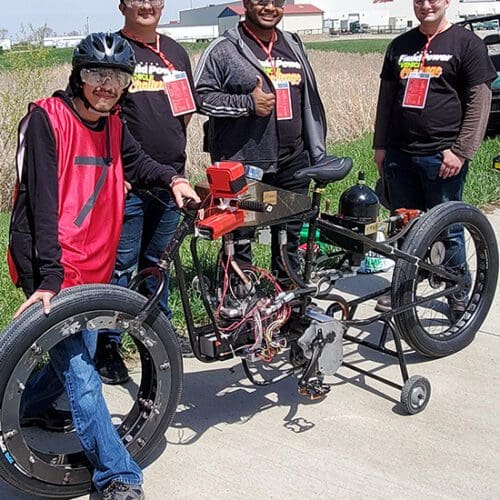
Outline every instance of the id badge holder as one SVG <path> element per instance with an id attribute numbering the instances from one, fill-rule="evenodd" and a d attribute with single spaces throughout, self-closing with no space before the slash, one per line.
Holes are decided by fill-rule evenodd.
<path id="1" fill-rule="evenodd" d="M 185 72 L 177 71 L 172 71 L 170 74 L 163 76 L 165 91 L 171 107 L 173 116 L 179 116 L 192 113 L 196 111 L 196 106 L 195 102 L 189 81 Z"/>
<path id="2" fill-rule="evenodd" d="M 274 84 L 275 88 L 276 102 L 276 114 L 277 120 L 289 120 L 293 119 L 293 113 L 291 100 L 290 83 L 287 81 L 275 81 Z"/>
<path id="3" fill-rule="evenodd" d="M 402 106 L 408 108 L 414 108 L 421 109 L 425 108 L 426 101 L 430 84 L 430 74 L 422 72 L 416 72 L 409 75 L 406 87 Z"/>

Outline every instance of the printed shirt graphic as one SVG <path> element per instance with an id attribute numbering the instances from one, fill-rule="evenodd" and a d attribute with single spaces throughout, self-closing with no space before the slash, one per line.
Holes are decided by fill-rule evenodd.
<path id="1" fill-rule="evenodd" d="M 170 74 L 169 70 L 157 54 L 133 40 L 128 39 L 134 49 L 137 63 L 133 77 L 133 81 L 128 93 L 123 102 L 123 114 L 127 126 L 135 138 L 140 143 L 147 154 L 160 163 L 166 163 L 175 167 L 178 172 L 183 172 L 185 162 L 186 132 L 183 115 L 178 117 L 173 116 L 171 107 L 165 91 L 163 76 Z M 165 36 L 160 36 L 160 49 L 167 59 L 173 64 L 176 72 L 186 72 L 194 93 L 194 88 L 191 68 L 189 58 L 184 49 L 176 42 Z"/>
<path id="2" fill-rule="evenodd" d="M 295 57 L 288 45 L 279 33 L 273 48 L 272 58 L 272 64 L 256 41 L 240 26 L 239 30 L 243 39 L 258 59 L 264 71 L 272 81 L 285 81 L 290 83 L 291 104 L 293 119 L 277 121 L 279 141 L 279 163 L 282 164 L 290 161 L 303 151 L 304 147 L 302 135 L 302 96 L 305 77 L 303 69 L 299 61 Z M 273 65 L 277 73 L 274 74 Z"/>
<path id="3" fill-rule="evenodd" d="M 491 65 L 483 42 L 474 34 L 459 26 L 454 25 L 439 34 L 431 41 L 422 70 L 431 76 L 425 107 L 421 109 L 403 107 L 402 105 L 409 74 L 420 71 L 423 50 L 427 42 L 427 37 L 416 28 L 396 38 L 388 47 L 381 75 L 382 79 L 397 82 L 397 91 L 392 109 L 389 146 L 417 154 L 432 154 L 447 148 L 453 144 L 458 135 L 462 121 L 467 90 L 473 86 L 489 81 L 491 77 Z"/>

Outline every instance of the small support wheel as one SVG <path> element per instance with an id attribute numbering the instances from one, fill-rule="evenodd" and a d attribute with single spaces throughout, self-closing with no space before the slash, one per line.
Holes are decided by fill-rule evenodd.
<path id="1" fill-rule="evenodd" d="M 424 410 L 430 400 L 431 392 L 431 386 L 429 380 L 426 378 L 418 375 L 414 375 L 407 380 L 404 385 L 401 392 L 401 402 L 409 414 L 417 414 Z"/>

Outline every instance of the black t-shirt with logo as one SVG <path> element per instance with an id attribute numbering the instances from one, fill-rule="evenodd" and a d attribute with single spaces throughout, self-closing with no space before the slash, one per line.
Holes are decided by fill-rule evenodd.
<path id="1" fill-rule="evenodd" d="M 273 80 L 288 81 L 290 85 L 291 106 L 293 118 L 289 120 L 277 120 L 279 143 L 279 168 L 286 168 L 286 164 L 294 161 L 304 150 L 304 145 L 302 135 L 302 97 L 305 76 L 301 65 L 280 33 L 276 31 L 277 37 L 272 52 L 273 63 L 276 69 L 276 77 L 273 77 L 272 67 L 267 55 L 255 39 L 240 24 L 239 29 L 242 38 L 258 59 L 264 72 Z M 261 41 L 266 46 L 270 44 L 266 41 Z"/>
<path id="2" fill-rule="evenodd" d="M 185 153 L 186 143 L 186 128 L 183 116 L 174 117 L 165 91 L 162 76 L 170 72 L 159 56 L 142 44 L 130 39 L 122 31 L 120 34 L 130 42 L 134 50 L 137 62 L 133 78 L 133 82 L 126 97 L 122 103 L 124 119 L 131 133 L 142 146 L 146 153 L 158 162 L 169 164 L 175 167 L 178 172 L 183 173 L 186 157 Z M 160 49 L 166 59 L 172 63 L 176 71 L 186 72 L 194 95 L 195 94 L 190 60 L 184 48 L 168 37 L 160 35 Z M 155 48 L 155 44 L 150 45 Z"/>
<path id="3" fill-rule="evenodd" d="M 497 76 L 489 57 L 483 41 L 473 33 L 458 25 L 454 25 L 432 38 L 427 54 L 423 71 L 431 75 L 427 98 L 424 109 L 402 107 L 409 72 L 419 71 L 423 51 L 428 37 L 416 28 L 396 38 L 388 47 L 382 71 L 381 78 L 398 82 L 397 91 L 392 108 L 388 146 L 416 154 L 429 154 L 451 147 L 458 135 L 463 116 L 467 90 L 474 86 L 491 81 Z"/>

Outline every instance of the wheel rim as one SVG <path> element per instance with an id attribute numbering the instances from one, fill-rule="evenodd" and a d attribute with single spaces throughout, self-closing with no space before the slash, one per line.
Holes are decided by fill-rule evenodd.
<path id="1" fill-rule="evenodd" d="M 409 399 L 410 404 L 413 409 L 420 409 L 425 404 L 427 397 L 427 391 L 424 385 L 418 385 L 411 389 L 410 396 L 410 401 Z"/>
<path id="2" fill-rule="evenodd" d="M 476 227 L 470 224 L 463 223 L 465 245 L 466 265 L 470 279 L 470 284 L 467 289 L 460 292 L 458 298 L 464 298 L 464 312 L 455 317 L 452 316 L 447 296 L 431 300 L 414 308 L 414 314 L 419 325 L 427 335 L 435 340 L 447 341 L 460 335 L 464 329 L 472 322 L 477 315 L 488 279 L 487 264 L 489 257 L 486 243 L 483 237 Z M 436 275 L 427 275 L 421 271 L 414 277 L 411 301 L 415 302 L 445 289 L 448 285 Z M 429 254 L 433 244 L 440 239 L 442 233 L 434 238 L 423 259 L 429 262 L 431 258 Z M 446 270 L 448 261 L 444 260 L 442 265 Z M 447 260 L 452 259 L 448 255 Z"/>
<path id="3" fill-rule="evenodd" d="M 30 442 L 28 431 L 19 425 L 19 411 L 22 393 L 28 379 L 42 358 L 53 347 L 67 336 L 84 328 L 93 329 L 110 329 L 124 331 L 133 316 L 113 311 L 93 311 L 74 315 L 55 325 L 41 335 L 17 363 L 9 379 L 2 401 L 0 449 L 9 462 L 25 475 L 44 482 L 60 486 L 65 485 L 79 485 L 90 482 L 91 478 L 86 458 L 82 450 L 66 452 L 43 451 Z M 145 323 L 136 331 L 128 331 L 138 348 L 141 361 L 141 377 L 136 399 L 130 410 L 121 421 L 118 431 L 129 452 L 134 456 L 148 443 L 167 409 L 169 397 L 172 389 L 171 364 L 166 348 L 156 332 Z M 72 442 L 69 434 L 67 444 Z"/>

